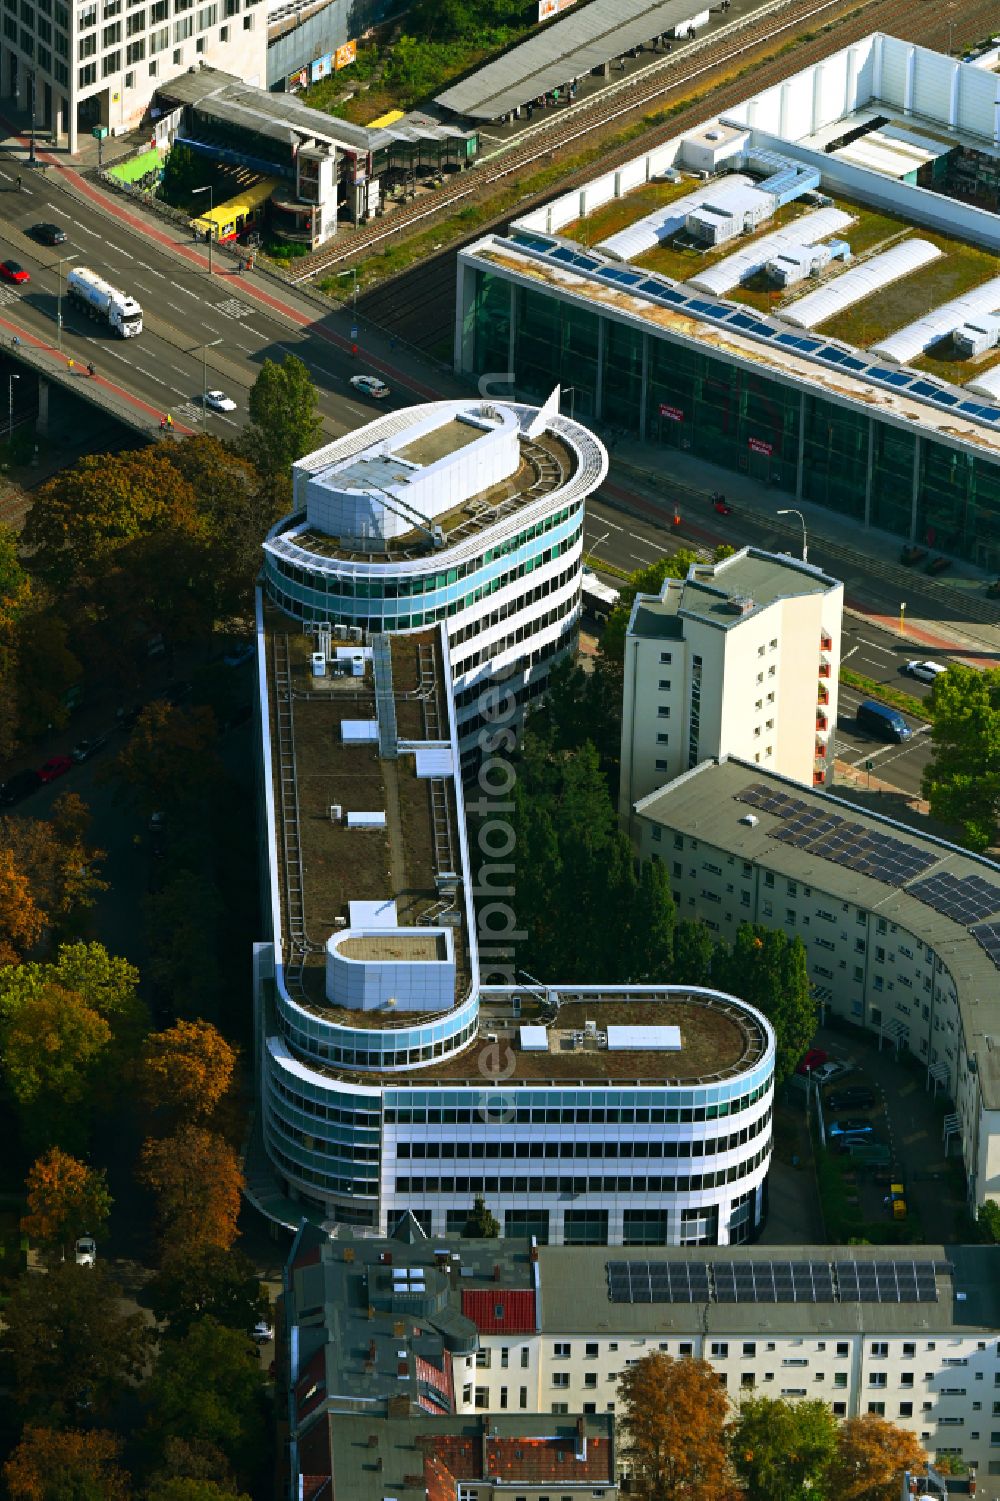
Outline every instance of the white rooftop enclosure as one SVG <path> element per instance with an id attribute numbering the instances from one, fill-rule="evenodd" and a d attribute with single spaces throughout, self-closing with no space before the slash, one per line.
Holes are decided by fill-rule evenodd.
<path id="1" fill-rule="evenodd" d="M 847 228 L 853 221 L 852 216 L 835 208 L 824 208 L 804 215 L 780 229 L 762 236 L 712 267 L 688 279 L 687 285 L 699 290 L 721 295 L 761 269 L 775 256 L 788 249 L 814 245 L 829 236 Z"/>
<path id="2" fill-rule="evenodd" d="M 855 303 L 861 301 L 884 286 L 909 274 L 939 257 L 942 252 L 930 242 L 917 237 L 903 241 L 882 253 L 855 265 L 819 288 L 780 310 L 778 316 L 797 327 L 813 328 Z"/>
<path id="3" fill-rule="evenodd" d="M 870 352 L 897 363 L 904 364 L 916 359 L 935 343 L 978 315 L 987 314 L 1000 309 L 1000 276 L 935 309 L 871 347 Z"/>

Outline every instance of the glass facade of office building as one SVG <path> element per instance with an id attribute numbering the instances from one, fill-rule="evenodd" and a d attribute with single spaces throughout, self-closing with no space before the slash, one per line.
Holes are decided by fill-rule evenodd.
<path id="1" fill-rule="evenodd" d="M 655 326 L 644 328 L 543 291 L 526 288 L 495 272 L 475 269 L 475 291 L 464 312 L 471 323 L 465 345 L 474 361 L 472 374 L 513 369 L 519 398 L 542 399 L 557 382 L 573 390 L 573 409 L 579 419 L 603 421 L 663 447 L 682 449 L 865 523 L 1000 573 L 1000 464 L 970 449 L 955 449 L 918 428 L 907 430 L 861 408 L 830 400 L 787 383 L 773 373 L 730 364 L 723 356 L 677 341 Z"/>

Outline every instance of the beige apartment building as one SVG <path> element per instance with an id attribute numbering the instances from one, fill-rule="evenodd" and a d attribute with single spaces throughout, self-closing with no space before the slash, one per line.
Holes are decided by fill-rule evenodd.
<path id="1" fill-rule="evenodd" d="M 843 584 L 816 568 L 787 556 L 747 548 L 716 564 L 694 564 L 685 580 L 666 579 L 659 595 L 638 595 L 634 603 L 625 647 L 620 807 L 623 822 L 635 838 L 634 803 L 704 760 L 729 754 L 809 786 L 826 786 L 832 780 L 833 734 L 836 726 Z"/>

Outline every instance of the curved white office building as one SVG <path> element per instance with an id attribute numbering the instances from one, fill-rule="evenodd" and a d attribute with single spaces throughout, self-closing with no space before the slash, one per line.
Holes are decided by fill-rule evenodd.
<path id="1" fill-rule="evenodd" d="M 542 691 L 552 658 L 574 645 L 579 614 L 584 502 L 607 474 L 607 456 L 602 444 L 585 426 L 558 414 L 558 390 L 542 408 L 476 398 L 428 403 L 388 413 L 302 459 L 293 469 L 295 511 L 276 526 L 265 542 L 264 576 L 268 597 L 288 614 L 313 627 L 322 623 L 365 634 L 421 629 L 440 621 L 446 622 L 463 753 L 468 758 L 480 720 L 478 701 L 484 682 L 503 676 L 521 706 Z"/>
<path id="2" fill-rule="evenodd" d="M 457 700 L 515 668 L 519 688 L 533 685 L 536 662 L 572 638 L 578 605 L 583 500 L 606 466 L 603 450 L 585 429 L 543 409 L 455 401 L 391 415 L 303 462 L 296 471 L 296 511 L 267 538 L 258 614 L 261 797 L 267 936 L 254 953 L 261 1131 L 248 1170 L 250 1196 L 273 1218 L 295 1226 L 303 1213 L 384 1233 L 408 1210 L 433 1235 L 462 1227 L 480 1194 L 506 1234 L 579 1244 L 716 1244 L 749 1239 L 761 1222 L 770 1149 L 775 1039 L 766 1020 L 743 1002 L 714 992 L 665 987 L 483 985 L 479 965 L 495 980 L 518 921 L 482 862 L 503 862 L 503 818 L 471 863 L 460 773 L 462 740 L 476 742 L 473 714 L 460 721 Z M 517 713 L 513 692 L 480 709 L 494 737 Z M 472 894 L 486 885 L 479 935 Z M 490 783 L 501 814 L 499 756 Z"/>

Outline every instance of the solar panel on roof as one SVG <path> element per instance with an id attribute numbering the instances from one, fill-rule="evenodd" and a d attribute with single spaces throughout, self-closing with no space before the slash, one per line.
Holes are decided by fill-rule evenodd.
<path id="1" fill-rule="evenodd" d="M 1000 971 L 1000 922 L 979 923 L 969 928 L 970 933 L 976 938 L 996 968 Z"/>
<path id="2" fill-rule="evenodd" d="M 941 872 L 909 887 L 910 893 L 926 904 L 967 926 L 1000 911 L 1000 885 L 995 885 L 977 876 L 959 878 L 948 872 Z"/>

